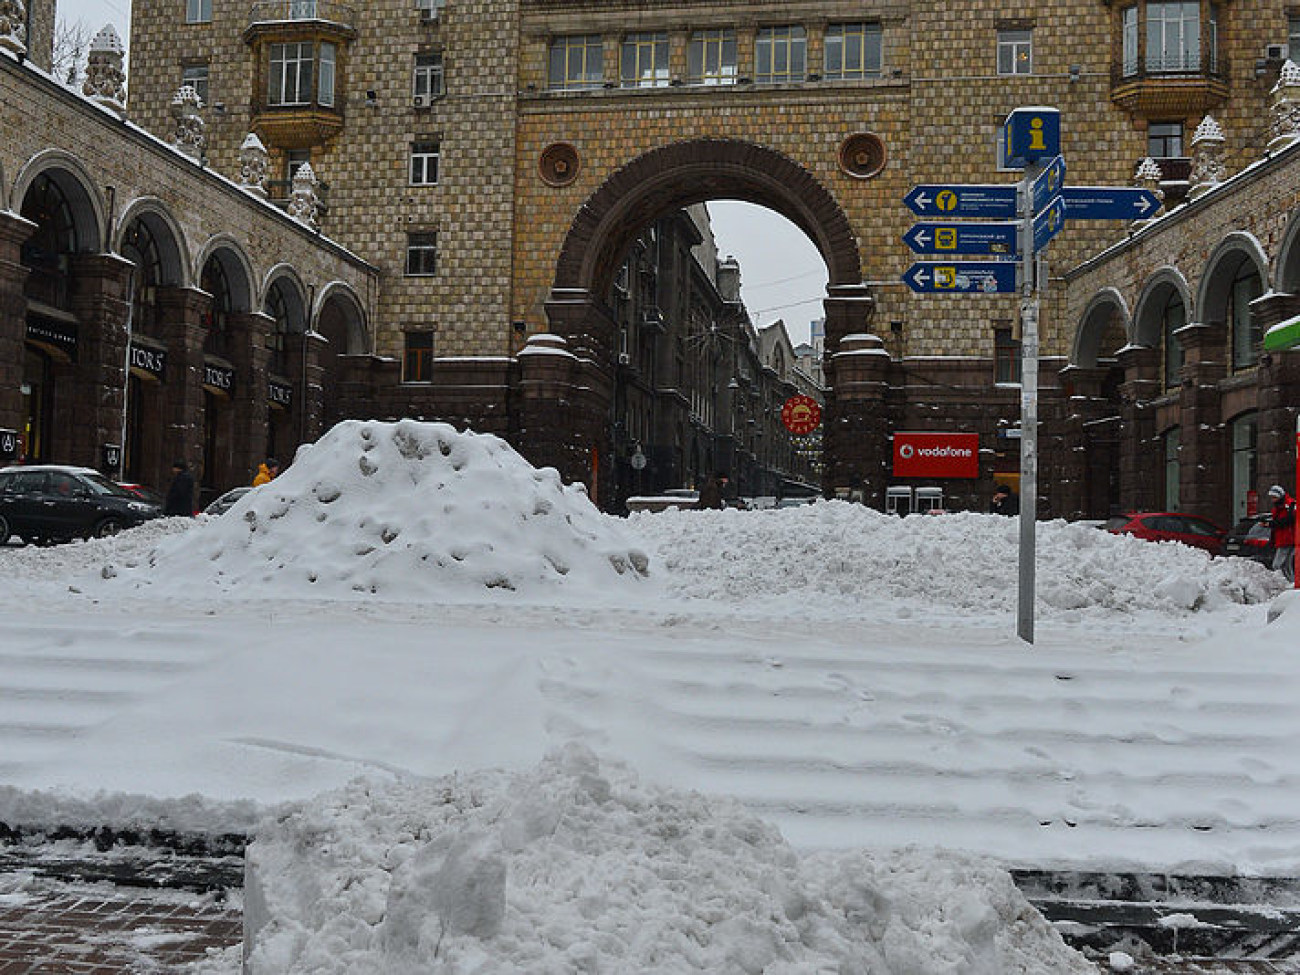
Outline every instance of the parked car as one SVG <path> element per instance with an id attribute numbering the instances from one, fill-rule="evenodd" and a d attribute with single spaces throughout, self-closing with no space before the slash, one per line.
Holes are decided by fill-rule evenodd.
<path id="1" fill-rule="evenodd" d="M 161 508 L 145 501 L 93 469 L 58 465 L 33 465 L 0 468 L 0 544 L 4 544 L 12 535 L 36 544 L 77 538 L 104 537 L 162 515 Z"/>
<path id="2" fill-rule="evenodd" d="M 145 502 L 156 505 L 160 508 L 164 506 L 165 499 L 160 493 L 142 484 L 130 482 L 118 482 L 119 486 L 124 488 Z"/>
<path id="3" fill-rule="evenodd" d="M 1194 515 L 1175 512 L 1133 512 L 1110 518 L 1106 524 L 1106 530 L 1118 534 L 1129 534 L 1152 541 L 1174 541 L 1205 550 L 1213 555 L 1222 555 L 1225 535 L 1224 530 L 1207 519 Z"/>
<path id="4" fill-rule="evenodd" d="M 1275 550 L 1270 543 L 1271 529 L 1270 517 L 1267 513 L 1240 519 L 1225 536 L 1223 554 L 1253 559 L 1268 567 L 1272 567 Z"/>
<path id="5" fill-rule="evenodd" d="M 698 491 L 684 488 L 666 489 L 661 494 L 650 496 L 637 496 L 629 497 L 626 502 L 629 512 L 639 512 L 643 511 L 656 512 L 668 510 L 694 509 L 698 503 L 699 497 Z"/>
<path id="6" fill-rule="evenodd" d="M 211 516 L 221 515 L 231 508 L 245 495 L 254 489 L 249 486 L 241 486 L 229 490 L 212 501 L 203 509 L 204 513 Z"/>

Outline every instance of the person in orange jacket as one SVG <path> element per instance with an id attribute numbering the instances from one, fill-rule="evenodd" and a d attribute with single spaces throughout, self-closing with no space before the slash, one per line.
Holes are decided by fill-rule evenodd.
<path id="1" fill-rule="evenodd" d="M 1275 552 L 1273 568 L 1283 573 L 1289 582 L 1295 583 L 1295 542 L 1297 502 L 1295 498 L 1290 497 L 1281 485 L 1275 485 L 1268 490 L 1272 503 L 1270 515 L 1270 540 Z"/>
<path id="2" fill-rule="evenodd" d="M 278 462 L 273 458 L 267 458 L 264 462 L 259 465 L 258 471 L 251 485 L 256 487 L 269 482 L 277 476 L 280 470 Z"/>

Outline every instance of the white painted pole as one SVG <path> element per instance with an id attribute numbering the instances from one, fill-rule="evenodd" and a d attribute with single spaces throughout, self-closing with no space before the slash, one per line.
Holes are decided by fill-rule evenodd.
<path id="1" fill-rule="evenodd" d="M 1018 602 L 1018 636 L 1032 646 L 1034 642 L 1036 571 L 1036 529 L 1038 442 L 1038 376 L 1039 342 L 1038 326 L 1039 306 L 1035 277 L 1032 184 L 1045 167 L 1040 162 L 1026 169 L 1024 178 L 1019 184 L 1021 260 L 1021 339 L 1022 344 L 1019 545 Z"/>

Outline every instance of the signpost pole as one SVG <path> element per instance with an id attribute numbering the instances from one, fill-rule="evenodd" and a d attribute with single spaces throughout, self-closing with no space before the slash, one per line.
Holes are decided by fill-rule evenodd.
<path id="1" fill-rule="evenodd" d="M 1021 379 L 1021 424 L 1018 603 L 1018 636 L 1032 646 L 1034 640 L 1037 487 L 1039 317 L 1039 304 L 1035 276 L 1035 254 L 1033 244 L 1033 203 L 1031 197 L 1032 184 L 1043 168 L 1041 163 L 1028 167 L 1020 184 L 1022 297 L 1021 302 L 1021 332 L 1022 354 Z"/>
<path id="2" fill-rule="evenodd" d="M 1298 414 L 1296 424 L 1296 436 L 1295 440 L 1296 456 L 1296 466 L 1295 495 L 1300 497 L 1300 416 Z M 1294 556 L 1293 573 L 1293 583 L 1295 588 L 1300 589 L 1300 544 L 1296 544 L 1293 539 L 1293 552 Z M 1300 522 L 1300 513 L 1296 518 L 1296 522 Z M 1297 526 L 1293 522 L 1293 532 Z"/>

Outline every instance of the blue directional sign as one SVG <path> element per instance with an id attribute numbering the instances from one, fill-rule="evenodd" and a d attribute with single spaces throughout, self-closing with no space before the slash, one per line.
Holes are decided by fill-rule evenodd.
<path id="1" fill-rule="evenodd" d="M 1139 188 L 1115 187 L 1067 187 L 1062 189 L 1068 219 L 1096 219 L 1137 220 L 1152 216 L 1159 209 L 1160 201 L 1151 191 Z"/>
<path id="2" fill-rule="evenodd" d="M 991 219 L 1003 219 L 1016 217 L 1016 188 L 1015 184 L 1001 185 L 957 185 L 938 184 L 934 185 L 921 185 L 913 187 L 904 198 L 904 203 L 918 216 L 943 217 L 979 217 Z"/>
<path id="3" fill-rule="evenodd" d="M 1011 255 L 1016 253 L 1020 225 L 1016 222 L 982 223 L 971 222 L 963 223 L 920 222 L 914 225 L 903 235 L 903 241 L 915 252 L 925 254 L 996 254 Z"/>
<path id="4" fill-rule="evenodd" d="M 1008 115 L 1003 125 L 1001 165 L 1005 168 L 1023 169 L 1035 161 L 1060 155 L 1060 110 L 1048 107 L 1027 107 L 1017 109 Z"/>
<path id="5" fill-rule="evenodd" d="M 922 293 L 981 294 L 1014 293 L 1017 289 L 1017 264 L 1013 262 L 983 261 L 943 262 L 914 263 L 902 276 L 902 280 L 915 292 Z"/>
<path id="6" fill-rule="evenodd" d="M 1033 218 L 1033 248 L 1035 253 L 1041 251 L 1064 227 L 1067 215 L 1066 203 L 1063 196 L 1057 195 L 1047 206 L 1043 211 Z"/>
<path id="7" fill-rule="evenodd" d="M 1044 170 L 1034 181 L 1031 186 L 1030 193 L 1033 214 L 1041 212 L 1046 206 L 1064 187 L 1066 168 L 1063 157 L 1058 155 L 1051 160 Z"/>

